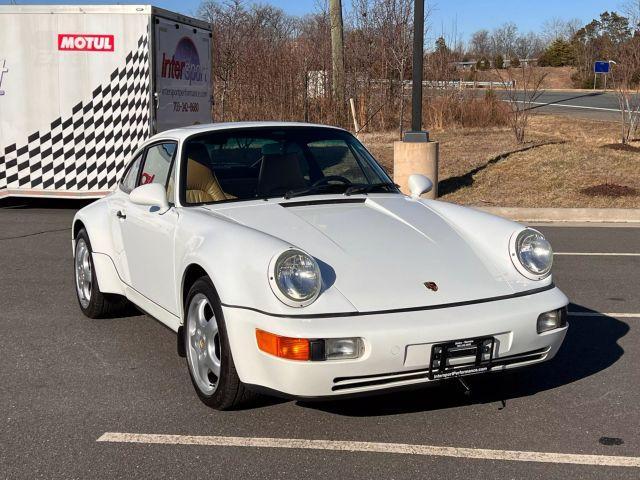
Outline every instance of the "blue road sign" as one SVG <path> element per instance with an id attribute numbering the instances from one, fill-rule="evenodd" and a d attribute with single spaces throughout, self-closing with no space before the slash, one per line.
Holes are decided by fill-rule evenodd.
<path id="1" fill-rule="evenodd" d="M 595 73 L 599 73 L 606 74 L 610 72 L 610 63 L 607 61 L 595 61 L 594 66 L 594 71 Z"/>

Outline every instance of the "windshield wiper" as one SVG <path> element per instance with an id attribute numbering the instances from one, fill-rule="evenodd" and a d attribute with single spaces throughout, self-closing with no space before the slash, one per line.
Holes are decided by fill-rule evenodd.
<path id="1" fill-rule="evenodd" d="M 347 196 L 358 193 L 367 193 L 375 189 L 382 188 L 386 188 L 392 191 L 396 191 L 398 187 L 395 183 L 381 182 L 382 183 L 364 184 L 354 184 L 347 187 L 343 193 Z M 289 190 L 284 194 L 284 198 L 287 199 L 310 194 L 327 189 L 337 187 L 342 185 L 324 183 L 324 184 L 315 185 L 295 190 Z"/>
<path id="2" fill-rule="evenodd" d="M 375 189 L 382 188 L 387 188 L 391 190 L 395 190 L 399 187 L 396 184 L 385 182 L 381 183 L 365 184 L 360 184 L 352 185 L 345 190 L 344 194 L 348 196 L 359 193 L 368 193 Z"/>
<path id="3" fill-rule="evenodd" d="M 318 191 L 324 190 L 328 188 L 334 188 L 337 186 L 334 184 L 328 184 L 324 183 L 326 184 L 321 184 L 288 191 L 284 194 L 284 198 L 287 199 L 314 193 Z"/>

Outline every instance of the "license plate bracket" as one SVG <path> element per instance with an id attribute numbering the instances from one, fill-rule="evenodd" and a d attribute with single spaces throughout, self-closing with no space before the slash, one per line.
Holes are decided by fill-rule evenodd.
<path id="1" fill-rule="evenodd" d="M 429 371 L 428 376 L 430 380 L 448 378 L 487 372 L 491 370 L 495 344 L 495 338 L 488 336 L 450 341 L 433 345 L 431 349 L 431 356 L 429 364 Z"/>

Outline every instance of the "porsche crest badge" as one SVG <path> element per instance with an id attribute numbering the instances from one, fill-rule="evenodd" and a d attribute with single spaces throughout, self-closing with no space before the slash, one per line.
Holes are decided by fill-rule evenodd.
<path id="1" fill-rule="evenodd" d="M 428 281 L 430 282 L 424 282 L 424 285 L 427 289 L 435 292 L 438 291 L 438 285 L 434 282 Z"/>

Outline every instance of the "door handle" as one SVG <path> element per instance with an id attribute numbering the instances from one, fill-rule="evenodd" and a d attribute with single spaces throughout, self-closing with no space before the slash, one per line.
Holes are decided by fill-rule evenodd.
<path id="1" fill-rule="evenodd" d="M 126 219 L 126 214 L 125 214 L 120 210 L 119 209 L 116 213 L 116 215 L 118 218 L 123 220 Z"/>

